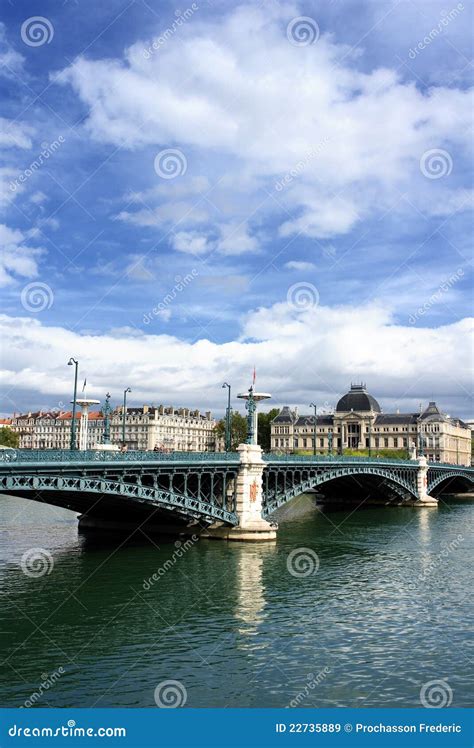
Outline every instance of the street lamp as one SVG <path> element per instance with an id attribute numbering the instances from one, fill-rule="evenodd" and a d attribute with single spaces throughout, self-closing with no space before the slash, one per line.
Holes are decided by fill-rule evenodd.
<path id="1" fill-rule="evenodd" d="M 126 405 L 127 393 L 131 393 L 132 391 L 130 387 L 127 387 L 124 391 L 123 405 L 122 424 L 122 445 L 125 447 L 126 442 L 125 441 L 126 415 Z"/>
<path id="2" fill-rule="evenodd" d="M 313 455 L 316 456 L 316 444 L 317 424 L 317 405 L 313 403 L 312 402 L 309 406 L 314 408 L 314 432 L 313 451 Z"/>
<path id="3" fill-rule="evenodd" d="M 72 418 L 70 440 L 70 449 L 73 450 L 76 448 L 75 438 L 76 428 L 76 409 L 77 391 L 78 369 L 78 360 L 71 357 L 68 362 L 68 365 L 75 365 L 74 388 L 73 401 Z"/>
<path id="4" fill-rule="evenodd" d="M 225 451 L 228 452 L 231 450 L 231 385 L 225 382 L 222 386 L 222 388 L 228 388 L 228 401 L 226 414 L 225 431 Z"/>

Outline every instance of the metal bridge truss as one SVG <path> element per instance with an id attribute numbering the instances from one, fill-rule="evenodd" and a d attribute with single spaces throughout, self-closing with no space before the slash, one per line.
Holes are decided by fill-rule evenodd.
<path id="1" fill-rule="evenodd" d="M 474 475 L 472 469 L 453 468 L 449 469 L 444 468 L 430 467 L 428 474 L 428 481 L 427 492 L 429 493 L 441 483 L 448 479 L 453 479 L 462 478 L 468 481 L 472 484 L 474 484 Z"/>
<path id="2" fill-rule="evenodd" d="M 40 498 L 41 492 L 61 492 L 80 495 L 95 494 L 111 497 L 132 499 L 138 503 L 175 512 L 185 516 L 210 522 L 219 521 L 235 526 L 239 521 L 235 513 L 236 497 L 236 469 L 225 465 L 220 468 L 204 466 L 196 471 L 196 467 L 146 467 L 139 469 L 117 470 L 105 469 L 92 471 L 84 469 L 80 471 L 68 469 L 49 471 L 18 471 L 14 469 L 0 477 L 0 493 L 32 492 L 31 499 Z M 63 502 L 55 502 L 59 505 L 69 506 L 66 496 Z M 74 506 L 81 506 L 78 500 Z"/>
<path id="3" fill-rule="evenodd" d="M 359 463 L 354 465 L 346 464 L 334 464 L 323 466 L 304 467 L 299 465 L 291 467 L 281 466 L 268 466 L 264 474 L 264 503 L 263 516 L 267 516 L 291 499 L 307 491 L 337 478 L 366 475 L 377 476 L 383 479 L 383 484 L 399 496 L 402 500 L 418 498 L 417 485 L 417 469 L 413 466 L 402 466 L 398 467 L 392 464 L 388 467 Z"/>

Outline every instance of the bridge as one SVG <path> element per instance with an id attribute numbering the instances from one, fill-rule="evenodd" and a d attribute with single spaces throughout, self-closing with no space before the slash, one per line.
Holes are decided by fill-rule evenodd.
<path id="1" fill-rule="evenodd" d="M 118 530 L 141 526 L 144 530 L 191 534 L 235 540 L 270 540 L 276 537 L 277 525 L 271 521 L 274 511 L 302 493 L 316 488 L 328 502 L 335 497 L 350 496 L 360 504 L 364 501 L 425 508 L 437 506 L 437 496 L 448 489 L 452 492 L 472 490 L 474 482 L 474 468 L 429 462 L 422 456 L 409 460 L 340 456 L 308 456 L 264 454 L 256 443 L 239 445 L 237 452 L 221 453 L 198 453 L 116 452 L 105 450 L 74 451 L 64 450 L 0 450 L 0 492 L 69 509 L 80 514 L 80 527 Z"/>

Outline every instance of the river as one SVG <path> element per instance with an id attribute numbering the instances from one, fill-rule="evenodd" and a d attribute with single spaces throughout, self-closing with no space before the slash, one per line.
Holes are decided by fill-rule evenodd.
<path id="1" fill-rule="evenodd" d="M 1 630 L 0 705 L 56 707 L 156 707 L 156 700 L 178 698 L 186 707 L 279 707 L 292 706 L 417 707 L 424 684 L 442 680 L 451 706 L 472 706 L 472 640 L 469 635 L 472 607 L 470 565 L 472 558 L 472 502 L 441 503 L 438 509 L 372 507 L 364 510 L 321 513 L 310 496 L 298 497 L 282 514 L 276 543 L 246 544 L 204 540 L 194 542 L 148 539 L 141 535 L 126 542 L 78 536 L 76 516 L 68 511 L 0 495 Z M 39 565 L 26 566 L 34 553 L 42 553 Z"/>

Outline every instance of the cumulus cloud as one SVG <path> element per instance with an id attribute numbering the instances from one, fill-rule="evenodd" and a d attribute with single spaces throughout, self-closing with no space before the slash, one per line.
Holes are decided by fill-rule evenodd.
<path id="1" fill-rule="evenodd" d="M 298 310 L 285 302 L 250 313 L 244 323 L 240 340 L 221 344 L 205 339 L 190 343 L 169 335 L 137 334 L 135 329 L 123 327 L 108 334 L 81 334 L 59 327 L 44 327 L 39 319 L 0 317 L 0 327 L 5 345 L 4 368 L 0 376 L 3 385 L 16 391 L 20 408 L 24 391 L 31 391 L 33 382 L 38 394 L 65 398 L 71 386 L 65 363 L 72 352 L 80 361 L 82 374 L 87 375 L 92 395 L 102 397 L 109 389 L 117 398 L 125 381 L 132 387 L 134 400 L 139 402 L 165 400 L 170 402 L 217 408 L 222 407 L 221 382 L 228 379 L 238 387 L 248 386 L 254 364 L 263 389 L 272 393 L 274 404 L 293 403 L 305 408 L 314 396 L 320 404 L 334 404 L 338 396 L 346 390 L 351 380 L 364 379 L 382 402 L 413 408 L 426 397 L 439 399 L 441 406 L 466 416 L 470 378 L 470 337 L 473 320 L 467 319 L 434 329 L 405 327 L 394 323 L 391 313 L 384 307 L 372 305 L 357 309 L 350 307 L 330 308 L 321 306 Z M 458 361 L 451 375 L 447 376 L 445 360 Z"/>
<path id="2" fill-rule="evenodd" d="M 289 44 L 286 33 L 287 22 L 301 13 L 296 6 L 237 7 L 218 20 L 194 19 L 180 29 L 179 43 L 168 43 L 155 55 L 145 55 L 150 40 L 140 40 L 126 50 L 123 59 L 91 59 L 80 57 L 54 77 L 57 83 L 72 86 L 88 109 L 85 126 L 94 140 L 124 147 L 179 147 L 187 160 L 187 173 L 177 179 L 172 188 L 179 194 L 166 203 L 165 185 L 159 185 L 164 200 L 148 209 L 121 211 L 119 219 L 151 227 L 178 220 L 182 231 L 203 230 L 198 224 L 212 223 L 215 230 L 220 220 L 205 208 L 182 197 L 196 191 L 196 179 L 212 184 L 211 200 L 217 204 L 230 183 L 234 188 L 234 201 L 227 215 L 239 224 L 253 212 L 259 188 L 271 191 L 292 215 L 279 223 L 280 236 L 302 235 L 322 239 L 346 234 L 364 218 L 389 207 L 402 190 L 429 212 L 431 203 L 442 204 L 444 187 L 420 176 L 420 158 L 429 149 L 443 147 L 461 154 L 469 149 L 471 107 L 469 91 L 439 86 L 423 91 L 391 69 L 379 68 L 361 71 L 356 57 L 363 57 L 363 50 L 351 51 L 323 30 L 318 42 L 304 47 Z M 254 251 L 258 243 L 255 224 L 231 239 L 224 236 L 217 248 L 224 253 Z M 262 200 L 260 211 L 274 210 L 273 200 Z M 208 175 L 199 178 L 197 167 Z"/>
<path id="3" fill-rule="evenodd" d="M 29 247 L 24 244 L 29 238 L 22 232 L 9 227 L 4 224 L 0 224 L 0 286 L 6 286 L 12 284 L 19 278 L 23 278 L 30 279 L 38 276 L 38 260 L 44 253 L 43 249 Z"/>

